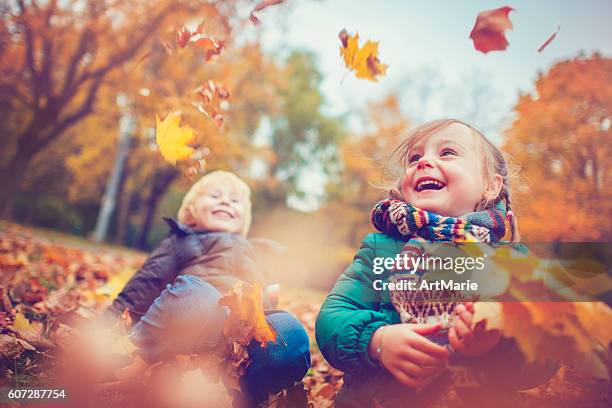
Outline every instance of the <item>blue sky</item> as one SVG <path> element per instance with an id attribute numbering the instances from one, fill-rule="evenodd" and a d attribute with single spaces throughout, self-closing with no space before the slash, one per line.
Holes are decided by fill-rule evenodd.
<path id="1" fill-rule="evenodd" d="M 327 0 L 323 1 L 289 0 L 287 5 L 270 7 L 259 14 L 262 23 L 261 34 L 266 51 L 281 54 L 292 48 L 308 49 L 316 54 L 324 80 L 323 90 L 328 102 L 327 111 L 336 114 L 358 115 L 367 102 L 381 97 L 391 90 L 399 89 L 406 94 L 406 113 L 416 121 L 435 117 L 462 114 L 461 110 L 449 103 L 435 103 L 441 99 L 448 99 L 449 94 L 465 93 L 472 88 L 485 88 L 497 108 L 494 119 L 486 118 L 484 127 L 498 135 L 508 122 L 509 114 L 519 92 L 530 90 L 538 72 L 545 71 L 557 61 L 575 56 L 582 50 L 587 53 L 596 50 L 605 55 L 612 55 L 612 2 L 603 0 L 582 1 L 550 0 L 501 2 L 495 1 L 403 1 Z M 351 33 L 358 31 L 362 40 L 370 39 L 380 41 L 380 59 L 390 66 L 387 75 L 377 83 L 356 79 L 350 74 L 342 81 L 346 71 L 338 54 L 339 41 L 337 35 L 343 27 Z M 515 27 L 506 33 L 510 44 L 506 51 L 483 54 L 476 51 L 468 37 L 478 12 L 507 5 L 516 9 L 509 15 Z M 429 106 L 418 108 L 421 94 L 413 95 L 415 87 L 424 87 L 430 85 Z M 561 29 L 555 40 L 541 53 L 537 53 L 538 46 L 560 25 Z M 438 78 L 431 78 L 432 73 Z"/>
<path id="2" fill-rule="evenodd" d="M 252 31 L 261 37 L 265 50 L 281 57 L 293 49 L 308 49 L 316 55 L 323 78 L 322 90 L 327 102 L 325 109 L 328 113 L 347 116 L 350 128 L 357 132 L 368 127 L 364 110 L 369 101 L 376 101 L 392 91 L 399 93 L 404 111 L 414 126 L 429 119 L 452 116 L 468 121 L 485 132 L 494 142 L 499 143 L 505 128 L 511 123 L 513 107 L 520 92 L 529 92 L 539 72 L 544 72 L 556 62 L 577 56 L 581 52 L 589 54 L 595 50 L 607 56 L 612 55 L 612 2 L 608 0 L 571 1 L 567 0 L 542 0 L 502 2 L 494 1 L 440 1 L 290 0 L 284 5 L 271 7 L 259 13 L 262 25 Z M 338 32 L 345 27 L 351 33 L 358 31 L 362 42 L 368 39 L 380 41 L 379 54 L 381 61 L 389 65 L 388 74 L 377 82 L 356 79 L 351 73 L 343 80 L 346 70 L 339 55 Z M 479 12 L 509 5 L 516 10 L 509 14 L 515 29 L 506 32 L 510 47 L 505 51 L 483 54 L 475 50 L 469 35 Z M 540 54 L 536 49 L 561 24 L 557 38 Z M 312 180 L 303 187 L 316 195 L 320 190 L 321 180 Z"/>

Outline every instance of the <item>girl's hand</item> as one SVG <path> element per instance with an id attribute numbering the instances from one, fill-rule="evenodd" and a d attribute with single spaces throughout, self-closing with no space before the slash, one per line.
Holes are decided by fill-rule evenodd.
<path id="1" fill-rule="evenodd" d="M 485 327 L 485 321 L 480 321 L 474 327 L 473 323 L 474 307 L 472 302 L 456 305 L 454 312 L 456 315 L 455 326 L 450 329 L 448 334 L 449 342 L 454 349 L 465 356 L 478 356 L 486 353 L 493 349 L 499 343 L 502 333 L 498 330 L 487 330 Z"/>
<path id="2" fill-rule="evenodd" d="M 372 337 L 369 347 L 369 355 L 378 362 L 378 356 L 376 349 L 382 344 L 379 363 L 385 367 L 399 382 L 408 386 L 418 388 L 423 387 L 445 369 L 450 352 L 446 348 L 427 339 L 422 335 L 436 333 L 441 327 L 440 323 L 436 325 L 406 324 L 394 324 L 396 325 L 385 326 L 377 330 Z"/>

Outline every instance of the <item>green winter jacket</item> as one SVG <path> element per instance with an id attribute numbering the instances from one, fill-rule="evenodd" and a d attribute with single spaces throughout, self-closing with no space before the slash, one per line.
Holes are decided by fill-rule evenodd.
<path id="1" fill-rule="evenodd" d="M 331 365 L 344 372 L 344 381 L 347 386 L 356 386 L 385 371 L 368 356 L 368 345 L 375 330 L 384 325 L 400 323 L 400 317 L 390 300 L 388 291 L 378 291 L 373 288 L 373 280 L 387 278 L 387 272 L 377 275 L 373 271 L 373 261 L 375 257 L 394 257 L 404 248 L 405 242 L 380 233 L 366 235 L 351 264 L 337 280 L 333 288 L 324 301 L 316 322 L 316 338 L 318 346 L 324 356 Z M 512 354 L 514 360 L 522 360 L 520 353 L 512 340 L 504 340 L 488 355 L 507 356 Z M 543 374 L 546 380 L 556 371 L 556 365 Z M 521 252 L 528 252 L 525 246 L 519 244 L 516 249 Z M 525 388 L 517 383 L 517 389 Z"/>
<path id="2" fill-rule="evenodd" d="M 351 264 L 339 278 L 323 303 L 316 322 L 316 338 L 319 348 L 326 359 L 335 367 L 345 372 L 345 381 L 353 377 L 360 377 L 380 368 L 378 364 L 370 359 L 367 351 L 370 340 L 375 330 L 384 325 L 400 323 L 399 315 L 390 302 L 384 302 L 380 295 L 384 293 L 373 289 L 373 281 L 381 276 L 373 273 L 373 258 L 378 257 L 392 257 L 401 251 L 405 243 L 380 233 L 366 235 Z"/>

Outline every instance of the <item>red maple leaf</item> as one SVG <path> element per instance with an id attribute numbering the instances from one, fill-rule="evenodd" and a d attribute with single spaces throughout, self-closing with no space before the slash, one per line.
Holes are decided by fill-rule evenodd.
<path id="1" fill-rule="evenodd" d="M 193 33 L 183 25 L 178 29 L 176 37 L 176 41 L 179 48 L 183 48 L 187 45 L 191 38 L 193 34 Z"/>
<path id="2" fill-rule="evenodd" d="M 508 47 L 508 42 L 505 36 L 505 30 L 514 28 L 509 18 L 509 12 L 515 10 L 511 7 L 505 6 L 500 8 L 492 10 L 484 11 L 478 14 L 475 24 L 470 34 L 470 38 L 473 40 L 475 49 L 484 53 L 492 51 L 499 51 L 504 50 Z"/>

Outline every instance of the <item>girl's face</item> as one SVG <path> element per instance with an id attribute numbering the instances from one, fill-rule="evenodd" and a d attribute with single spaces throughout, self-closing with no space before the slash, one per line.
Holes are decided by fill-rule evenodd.
<path id="1" fill-rule="evenodd" d="M 229 184 L 218 184 L 210 187 L 191 204 L 191 213 L 197 228 L 208 231 L 240 233 L 243 227 L 245 207 L 244 198 L 234 187 Z"/>
<path id="2" fill-rule="evenodd" d="M 407 202 L 417 207 L 440 215 L 458 217 L 474 211 L 477 205 L 485 196 L 485 185 L 481 170 L 479 152 L 476 137 L 468 127 L 457 123 L 453 123 L 419 141 L 409 150 L 407 158 L 407 167 L 401 183 L 402 195 Z M 501 175 L 496 175 L 496 181 L 501 189 L 502 179 Z"/>

